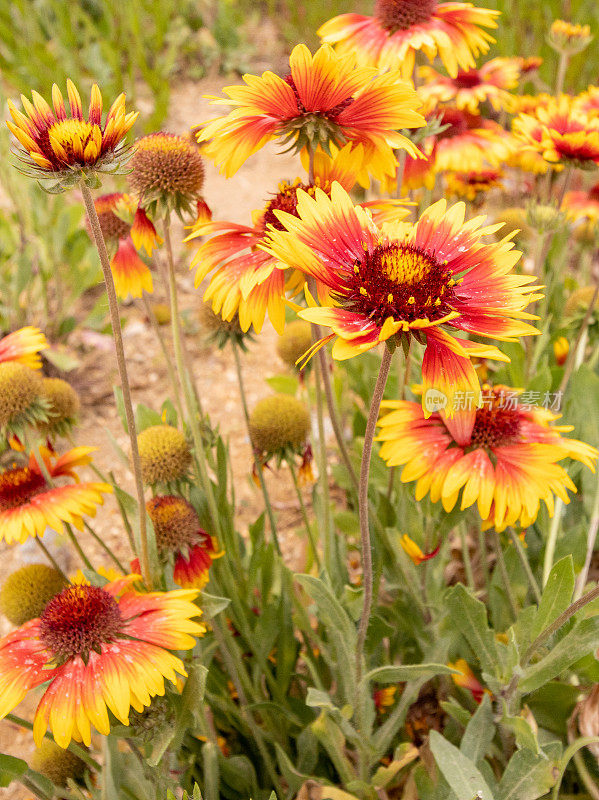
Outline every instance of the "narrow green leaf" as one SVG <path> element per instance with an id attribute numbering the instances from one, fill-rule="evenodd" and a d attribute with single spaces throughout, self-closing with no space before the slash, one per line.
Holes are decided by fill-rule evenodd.
<path id="1" fill-rule="evenodd" d="M 482 800 L 494 800 L 493 793 L 475 764 L 458 749 L 437 732 L 433 730 L 430 734 L 430 747 L 436 762 L 445 779 L 457 797 L 467 800 L 478 797 Z"/>
<path id="2" fill-rule="evenodd" d="M 425 663 L 424 664 L 406 665 L 389 665 L 376 668 L 365 674 L 362 682 L 393 683 L 403 682 L 424 677 L 428 679 L 437 675 L 444 674 L 458 674 L 457 671 L 443 664 Z"/>
<path id="3" fill-rule="evenodd" d="M 599 647 L 599 616 L 583 620 L 577 625 L 562 639 L 555 646 L 545 657 L 525 670 L 523 677 L 519 684 L 519 689 L 525 693 L 531 692 L 539 688 L 560 674 L 574 663 Z"/>
<path id="4" fill-rule="evenodd" d="M 460 752 L 476 764 L 484 758 L 495 734 L 495 728 L 492 709 L 488 694 L 484 694 L 481 702 L 468 724 L 460 745 Z"/>
<path id="5" fill-rule="evenodd" d="M 483 670 L 491 674 L 495 673 L 498 660 L 497 651 L 493 634 L 488 626 L 486 606 L 472 596 L 462 584 L 458 584 L 448 595 L 447 603 L 450 615 L 453 623 L 467 640 L 478 659 Z"/>
<path id="6" fill-rule="evenodd" d="M 540 633 L 559 617 L 571 602 L 575 581 L 575 576 L 572 556 L 568 555 L 554 564 L 547 581 L 530 633 L 530 642 L 534 641 Z"/>

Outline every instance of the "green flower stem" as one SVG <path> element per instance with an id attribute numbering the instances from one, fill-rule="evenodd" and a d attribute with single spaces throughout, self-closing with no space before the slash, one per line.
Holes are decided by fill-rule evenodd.
<path id="1" fill-rule="evenodd" d="M 511 585 L 505 561 L 501 544 L 500 534 L 495 531 L 493 537 L 493 541 L 498 565 L 506 593 L 514 618 L 517 619 L 519 611 L 518 607 Z"/>
<path id="2" fill-rule="evenodd" d="M 118 368 L 121 385 L 128 432 L 130 440 L 132 462 L 139 512 L 140 551 L 139 556 L 142 575 L 146 586 L 151 590 L 153 582 L 150 567 L 146 510 L 140 460 L 132 401 L 123 343 L 118 303 L 107 250 L 90 189 L 83 179 L 79 183 L 88 218 L 101 263 L 107 294 Z"/>
<path id="3" fill-rule="evenodd" d="M 459 526 L 459 531 L 462 553 L 462 558 L 468 587 L 474 592 L 476 587 L 474 576 L 467 540 L 466 524 L 463 521 Z"/>
<path id="4" fill-rule="evenodd" d="M 314 533 L 310 524 L 309 521 L 306 508 L 298 482 L 296 470 L 291 458 L 287 462 L 289 467 L 300 508 L 305 527 L 309 538 L 313 558 L 320 572 L 321 564 L 317 549 Z"/>
<path id="5" fill-rule="evenodd" d="M 40 537 L 34 536 L 34 540 L 44 555 L 52 565 L 61 575 L 65 580 L 68 584 L 70 582 L 68 577 L 61 568 L 55 559 L 43 543 Z"/>
<path id="6" fill-rule="evenodd" d="M 559 97 L 563 90 L 569 59 L 569 54 L 565 52 L 560 52 L 557 72 L 556 77 L 555 92 L 555 96 Z"/>
<path id="7" fill-rule="evenodd" d="M 52 798 L 44 792 L 29 778 L 25 775 L 21 775 L 18 780 L 26 789 L 34 794 L 38 800 L 52 800 Z"/>
<path id="8" fill-rule="evenodd" d="M 319 350 L 317 355 L 319 360 L 320 372 L 322 376 L 325 395 L 329 416 L 338 446 L 341 458 L 347 471 L 354 489 L 357 493 L 359 489 L 359 481 L 351 461 L 346 445 L 333 394 L 329 370 L 329 361 L 326 350 L 324 347 Z"/>
<path id="9" fill-rule="evenodd" d="M 101 764 L 92 757 L 87 750 L 73 741 L 71 741 L 67 748 L 71 752 L 83 761 L 92 769 L 99 771 L 102 769 Z M 14 714 L 10 713 L 4 718 L 8 721 L 30 731 L 33 731 L 33 724 L 27 720 L 20 717 Z M 55 741 L 50 733 L 46 733 L 45 738 Z"/>
<path id="10" fill-rule="evenodd" d="M 120 571 L 126 575 L 128 572 L 117 557 L 112 550 L 84 519 L 84 526 L 98 544 L 106 553 Z"/>
<path id="11" fill-rule="evenodd" d="M 324 412 L 322 388 L 322 372 L 320 362 L 317 358 L 315 363 L 314 374 L 316 402 L 318 441 L 317 457 L 319 476 L 319 484 L 321 491 L 320 501 L 322 505 L 321 513 L 322 517 L 321 521 L 324 547 L 324 560 L 325 566 L 330 575 L 340 575 L 341 571 L 336 569 L 334 564 L 337 560 L 337 554 L 331 517 L 330 498 L 327 467 L 328 463 L 324 421 Z M 312 324 L 313 337 L 316 341 L 321 338 L 321 331 L 320 326 Z"/>
<path id="12" fill-rule="evenodd" d="M 479 526 L 478 534 L 479 542 L 479 555 L 481 566 L 483 571 L 487 600 L 490 598 L 490 591 L 491 587 L 489 566 L 488 561 L 488 556 L 487 541 L 485 531 Z"/>
<path id="13" fill-rule="evenodd" d="M 183 408 L 180 396 L 180 388 L 178 384 L 175 372 L 173 368 L 171 358 L 167 350 L 165 342 L 158 323 L 155 317 L 147 297 L 144 292 L 143 299 L 144 310 L 161 349 L 168 376 L 173 390 L 174 398 L 180 421 L 184 419 Z"/>
<path id="14" fill-rule="evenodd" d="M 564 373 L 558 391 L 558 395 L 561 391 L 562 396 L 566 389 L 576 363 L 577 355 L 581 342 L 586 335 L 589 327 L 592 315 L 596 306 L 599 295 L 599 283 L 597 281 L 594 292 L 575 340 L 568 353 L 567 359 L 564 368 Z"/>
<path id="15" fill-rule="evenodd" d="M 559 497 L 555 502 L 555 506 L 545 550 L 542 577 L 542 586 L 544 587 L 546 584 L 553 565 L 555 550 L 564 503 Z"/>
<path id="16" fill-rule="evenodd" d="M 385 346 L 378 376 L 373 392 L 365 433 L 360 473 L 359 495 L 358 499 L 363 571 L 363 584 L 364 594 L 363 607 L 359 623 L 356 650 L 356 680 L 359 685 L 361 678 L 365 641 L 371 612 L 373 597 L 373 580 L 372 549 L 369 526 L 369 513 L 368 490 L 370 463 L 377 420 L 391 364 L 392 354 L 389 348 Z"/>
<path id="17" fill-rule="evenodd" d="M 91 570 L 95 572 L 96 571 L 90 561 L 87 557 L 80 544 L 77 537 L 74 532 L 70 524 L 65 521 L 63 523 L 69 539 L 70 539 L 73 546 L 83 562 L 86 568 Z"/>
<path id="18" fill-rule="evenodd" d="M 541 599 L 541 591 L 532 571 L 530 564 L 522 543 L 514 528 L 510 528 L 510 536 L 514 545 L 519 558 L 527 577 L 531 589 L 537 603 L 540 603 Z"/>
<path id="19" fill-rule="evenodd" d="M 239 349 L 234 339 L 232 337 L 231 342 L 235 363 L 240 394 L 244 416 L 252 450 L 255 468 L 260 484 L 271 531 L 271 535 L 277 551 L 280 556 L 281 551 L 277 533 L 276 522 L 265 479 L 263 473 L 262 465 L 251 443 L 250 424 L 250 419 L 244 382 L 241 362 L 239 354 Z"/>
<path id="20" fill-rule="evenodd" d="M 573 599 L 578 600 L 581 596 L 587 581 L 599 527 L 599 481 L 598 479 L 596 488 L 593 507 L 587 537 L 587 547 L 585 561 L 584 565 L 576 580 L 575 590 Z"/>
<path id="21" fill-rule="evenodd" d="M 172 331 L 176 365 L 179 379 L 182 384 L 194 446 L 195 460 L 201 485 L 206 495 L 210 517 L 212 522 L 214 532 L 219 534 L 221 528 L 219 514 L 211 481 L 209 477 L 199 421 L 200 416 L 190 379 L 185 364 L 181 338 L 181 331 L 179 321 L 179 313 L 173 253 L 170 232 L 170 218 L 167 213 L 164 222 L 164 235 L 167 257 L 169 294 L 171 314 Z"/>

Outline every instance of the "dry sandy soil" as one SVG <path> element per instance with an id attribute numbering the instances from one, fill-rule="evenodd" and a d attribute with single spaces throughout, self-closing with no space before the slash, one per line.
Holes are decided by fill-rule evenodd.
<path id="1" fill-rule="evenodd" d="M 181 307 L 192 324 L 186 342 L 204 409 L 230 445 L 236 489 L 239 526 L 243 532 L 262 510 L 261 496 L 249 477 L 252 456 L 239 399 L 234 361 L 229 350 L 221 351 L 206 343 L 206 336 L 199 326 L 197 311 L 203 291 L 194 288 L 189 265 L 192 253 L 185 245 L 178 245 L 178 283 Z M 124 450 L 128 451 L 128 441 L 117 416 L 112 389 L 118 379 L 111 338 L 101 336 L 87 352 L 76 351 L 81 364 L 68 378 L 79 391 L 82 403 L 81 423 L 75 433 L 76 444 L 96 446 L 95 463 L 104 471 L 113 470 L 121 487 L 133 493 L 132 477 L 116 456 L 105 431 L 110 432 Z M 263 207 L 281 179 L 296 177 L 299 168 L 291 156 L 278 154 L 275 147 L 265 147 L 245 164 L 233 179 L 225 180 L 210 163 L 206 165 L 205 197 L 213 211 L 214 218 L 249 224 L 252 209 Z M 131 305 L 123 309 L 125 320 L 124 338 L 131 376 L 134 399 L 157 410 L 170 393 L 167 373 L 159 346 L 142 309 Z M 244 375 L 250 408 L 263 396 L 271 391 L 264 378 L 286 371 L 276 354 L 276 334 L 268 322 L 244 358 Z M 281 470 L 267 476 L 281 530 L 281 540 L 288 560 L 300 568 L 304 546 L 295 531 L 302 521 L 288 474 Z M 191 125 L 215 115 L 202 95 L 216 93 L 230 80 L 208 79 L 200 83 L 179 85 L 172 99 L 172 111 L 165 130 L 185 135 Z M 131 557 L 114 498 L 109 497 L 93 523 L 95 529 L 125 562 Z M 33 748 L 30 735 L 6 721 L 0 724 L 0 751 L 27 758 Z M 32 541 L 21 547 L 0 546 L 1 559 L 0 574 L 4 577 L 24 562 L 40 562 L 40 553 Z M 74 571 L 80 566 L 75 555 L 59 540 L 46 535 L 46 542 L 67 570 Z M 80 541 L 96 564 L 105 563 L 105 555 L 85 532 Z M 38 697 L 29 697 L 16 712 L 31 719 Z M 16 800 L 26 796 L 15 785 L 0 792 L 0 798 Z M 81 335 L 78 331 L 69 343 L 75 349 L 81 342 Z M 7 633 L 11 626 L 3 618 L 0 622 L 0 633 Z M 177 224 L 174 239 L 181 241 L 184 229 Z M 165 299 L 163 287 L 157 286 L 158 299 Z"/>

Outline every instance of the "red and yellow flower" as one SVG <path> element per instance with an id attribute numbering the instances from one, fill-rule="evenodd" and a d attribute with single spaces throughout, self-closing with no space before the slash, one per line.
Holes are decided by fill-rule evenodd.
<path id="1" fill-rule="evenodd" d="M 558 52 L 572 55 L 580 52 L 586 48 L 593 38 L 588 24 L 583 25 L 571 23 L 565 20 L 557 19 L 552 24 L 547 39 L 552 48 Z"/>
<path id="2" fill-rule="evenodd" d="M 502 187 L 503 174 L 501 170 L 496 168 L 483 169 L 485 170 L 472 171 L 464 173 L 460 172 L 450 172 L 445 175 L 446 191 L 448 195 L 454 195 L 472 202 L 476 200 L 480 195 L 488 192 L 492 189 Z"/>
<path id="3" fill-rule="evenodd" d="M 517 87 L 520 76 L 520 68 L 517 58 L 494 58 L 478 68 L 460 71 L 455 77 L 447 77 L 428 66 L 421 67 L 419 72 L 425 83 L 419 87 L 418 92 L 425 104 L 453 101 L 458 109 L 467 111 L 473 114 L 477 113 L 480 105 L 488 101 L 495 110 L 510 110 L 514 96 L 508 91 Z"/>
<path id="4" fill-rule="evenodd" d="M 103 125 L 102 120 L 103 100 L 97 84 L 92 86 L 88 115 L 84 117 L 81 98 L 72 81 L 66 80 L 70 110 L 67 114 L 63 97 L 56 83 L 52 89 L 53 109 L 36 91 L 32 92 L 33 105 L 26 97 L 20 96 L 25 113 L 18 110 L 12 101 L 7 101 L 12 120 L 7 121 L 7 125 L 21 146 L 19 157 L 37 178 L 46 178 L 71 176 L 76 181 L 82 173 L 93 171 L 117 171 L 124 157 L 123 140 L 139 114 L 125 112 L 125 94 L 119 95 L 110 108 Z"/>
<path id="5" fill-rule="evenodd" d="M 458 172 L 465 173 L 490 167 L 498 167 L 505 163 L 515 149 L 514 138 L 495 122 L 451 107 L 439 108 L 440 125 L 448 126 L 436 136 L 435 157 L 435 168 L 437 172 Z"/>
<path id="6" fill-rule="evenodd" d="M 49 484 L 33 454 L 27 466 L 15 466 L 0 472 L 0 540 L 10 544 L 16 541 L 21 543 L 30 537 L 42 537 L 47 527 L 62 532 L 64 523 L 72 524 L 79 529 L 83 529 L 83 516 L 95 516 L 97 506 L 103 503 L 102 495 L 112 491 L 110 485 L 100 482 L 80 482 L 75 468 L 91 463 L 90 453 L 95 449 L 88 447 L 77 447 L 56 458 L 45 450 L 42 454 L 49 477 L 53 480 L 62 477 L 71 477 L 76 482 L 58 486 Z"/>
<path id="7" fill-rule="evenodd" d="M 301 151 L 309 147 L 328 146 L 331 142 L 340 147 L 349 142 L 363 145 L 364 166 L 376 177 L 381 164 L 387 173 L 395 160 L 393 149 L 401 148 L 415 154 L 414 145 L 397 130 L 423 126 L 424 120 L 416 110 L 421 104 L 411 85 L 403 80 L 397 70 L 381 75 L 374 68 L 356 68 L 353 55 L 339 56 L 326 44 L 312 56 L 306 45 L 296 45 L 290 56 L 290 74 L 283 78 L 266 71 L 262 76 L 244 75 L 245 85 L 224 88 L 225 98 L 212 98 L 213 103 L 234 106 L 232 111 L 207 123 L 198 133 L 198 142 L 206 142 L 203 152 L 217 163 L 227 177 L 232 176 L 248 158 L 272 139 L 279 139 Z"/>
<path id="8" fill-rule="evenodd" d="M 260 332 L 267 313 L 275 331 L 282 333 L 285 322 L 285 307 L 286 295 L 293 295 L 300 291 L 304 281 L 303 274 L 293 270 L 286 272 L 277 268 L 277 259 L 260 248 L 266 237 L 268 226 L 281 227 L 275 212 L 282 210 L 292 214 L 297 214 L 298 191 L 303 190 L 313 195 L 317 187 L 329 192 L 333 182 L 337 181 L 348 190 L 352 189 L 362 172 L 363 147 L 348 144 L 339 151 L 333 146 L 331 158 L 319 149 L 314 156 L 314 184 L 303 183 L 298 179 L 292 183 L 284 181 L 279 186 L 276 194 L 263 209 L 254 212 L 252 227 L 235 223 L 214 221 L 195 225 L 192 233 L 185 241 L 192 241 L 195 237 L 213 234 L 211 238 L 201 245 L 191 263 L 191 268 L 197 267 L 195 278 L 196 288 L 212 272 L 208 286 L 203 296 L 204 301 L 212 303 L 213 311 L 228 322 L 238 315 L 241 329 L 245 332 L 251 327 Z M 396 201 L 369 201 L 364 204 L 380 222 L 399 218 L 407 212 Z"/>
<path id="9" fill-rule="evenodd" d="M 151 703 L 151 698 L 165 693 L 165 678 L 175 684 L 178 675 L 187 676 L 183 663 L 171 650 L 188 650 L 205 631 L 204 624 L 193 620 L 202 613 L 193 602 L 197 591 L 181 590 L 140 594 L 131 586 L 141 576 L 130 575 L 103 586 L 69 585 L 49 602 L 41 616 L 32 620 L 0 640 L 0 719 L 17 706 L 32 689 L 48 684 L 36 710 L 33 731 L 35 742 L 39 746 L 49 725 L 56 743 L 65 749 L 73 739 L 90 746 L 92 727 L 105 736 L 110 732 L 109 711 L 124 725 L 129 725 L 130 707 L 140 712 Z"/>
<path id="10" fill-rule="evenodd" d="M 486 245 L 480 239 L 496 231 L 498 226 L 481 227 L 484 217 L 464 222 L 465 206 L 461 202 L 448 209 L 444 200 L 427 209 L 416 224 L 390 223 L 379 229 L 366 209 L 355 207 L 345 190 L 334 182 L 330 197 L 318 188 L 313 199 L 307 192 L 299 192 L 296 217 L 277 210 L 276 215 L 284 230 L 270 229 L 265 249 L 282 262 L 311 276 L 328 288 L 330 305 L 300 310 L 299 317 L 332 329 L 332 333 L 320 341 L 316 348 L 335 338 L 332 354 L 335 359 L 347 359 L 367 351 L 388 340 L 407 337 L 426 344 L 423 365 L 424 389 L 434 388 L 452 398 L 456 391 L 479 389 L 478 378 L 469 358 L 473 355 L 507 360 L 497 348 L 449 335 L 448 327 L 471 334 L 507 341 L 538 332 L 523 320 L 532 316 L 523 311 L 535 297 L 531 277 L 511 273 L 520 256 L 509 237 Z M 450 402 L 446 412 L 453 417 L 454 409 Z"/>
<path id="11" fill-rule="evenodd" d="M 190 503 L 180 496 L 167 495 L 163 496 L 159 495 L 152 498 L 147 504 L 147 509 L 154 528 L 159 556 L 165 559 L 173 561 L 173 577 L 175 582 L 184 588 L 203 589 L 209 580 L 209 570 L 213 561 L 224 554 L 218 551 L 214 539 L 202 529 L 197 513 Z"/>
<path id="12" fill-rule="evenodd" d="M 517 392 L 485 385 L 482 406 L 477 409 L 471 424 L 457 435 L 451 422 L 435 411 L 427 420 L 419 403 L 404 401 L 385 401 L 384 406 L 391 411 L 381 418 L 378 440 L 382 442 L 380 454 L 388 466 L 404 466 L 400 479 L 405 483 L 416 481 L 416 499 L 420 500 L 429 493 L 433 503 L 441 500 L 446 511 L 452 511 L 461 494 L 461 510 L 476 505 L 486 528 L 493 526 L 499 531 L 517 523 L 526 528 L 536 519 L 542 499 L 552 517 L 555 495 L 568 504 L 568 490 L 575 492 L 576 487 L 559 461 L 568 458 L 575 459 L 593 470 L 598 453 L 596 449 L 582 442 L 561 436 L 573 427 L 552 425 L 560 416 L 540 406 L 518 403 Z M 472 405 L 477 399 L 471 396 L 469 400 Z"/>
<path id="13" fill-rule="evenodd" d="M 153 293 L 153 280 L 149 268 L 136 252 L 143 247 L 150 256 L 155 246 L 163 242 L 157 234 L 155 227 L 143 209 L 138 207 L 130 195 L 119 193 L 111 193 L 99 196 L 94 202 L 103 235 L 109 249 L 115 252 L 110 262 L 117 296 L 125 300 L 129 295 L 134 298 L 141 297 L 144 291 Z"/>
<path id="14" fill-rule="evenodd" d="M 538 107 L 534 114 L 521 114 L 513 120 L 512 129 L 514 136 L 531 149 L 541 154 L 545 161 L 562 166 L 566 164 L 583 167 L 587 167 L 599 163 L 599 119 L 585 114 L 577 108 L 571 97 L 562 95 L 545 106 Z"/>
<path id="15" fill-rule="evenodd" d="M 32 326 L 28 326 L 15 331 L 0 339 L 0 363 L 12 361 L 20 363 L 32 369 L 37 369 L 41 368 L 41 359 L 39 355 L 40 351 L 48 348 L 48 343 L 44 335 L 38 328 Z"/>
<path id="16" fill-rule="evenodd" d="M 573 220 L 584 220 L 599 221 L 599 182 L 586 190 L 580 190 L 567 192 L 564 196 L 561 207 L 569 218 Z"/>
<path id="17" fill-rule="evenodd" d="M 455 2 L 440 3 L 436 0 L 376 0 L 374 17 L 352 13 L 340 15 L 328 21 L 317 32 L 323 41 L 333 45 L 340 54 L 356 53 L 359 64 L 375 67 L 380 70 L 395 69 L 401 64 L 404 77 L 412 77 L 416 52 L 421 51 L 431 62 L 438 54 L 450 76 L 455 77 L 459 69 L 475 68 L 475 57 L 486 52 L 495 40 L 484 28 L 497 28 L 495 18 L 499 15 L 498 11 L 475 7 L 471 3 Z"/>

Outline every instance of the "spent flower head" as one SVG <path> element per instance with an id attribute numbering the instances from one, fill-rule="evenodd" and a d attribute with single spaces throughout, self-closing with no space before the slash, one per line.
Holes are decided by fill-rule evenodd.
<path id="1" fill-rule="evenodd" d="M 25 114 L 10 100 L 8 105 L 12 120 L 6 123 L 20 145 L 16 151 L 24 173 L 41 181 L 48 192 L 58 193 L 76 184 L 82 179 L 91 187 L 99 185 L 98 173 L 118 174 L 123 172 L 132 152 L 124 144 L 124 138 L 139 115 L 135 112 L 125 113 L 125 94 L 119 95 L 110 108 L 103 124 L 102 119 L 103 99 L 97 83 L 92 86 L 89 110 L 85 117 L 80 95 L 72 81 L 66 80 L 70 111 L 67 113 L 62 93 L 55 83 L 52 90 L 53 108 L 36 91 L 32 92 L 33 104 L 24 96 L 20 97 Z"/>
<path id="2" fill-rule="evenodd" d="M 4 583 L 0 592 L 0 610 L 14 626 L 19 626 L 41 615 L 48 602 L 65 587 L 66 583 L 64 576 L 53 567 L 43 564 L 28 564 L 11 573 Z"/>

